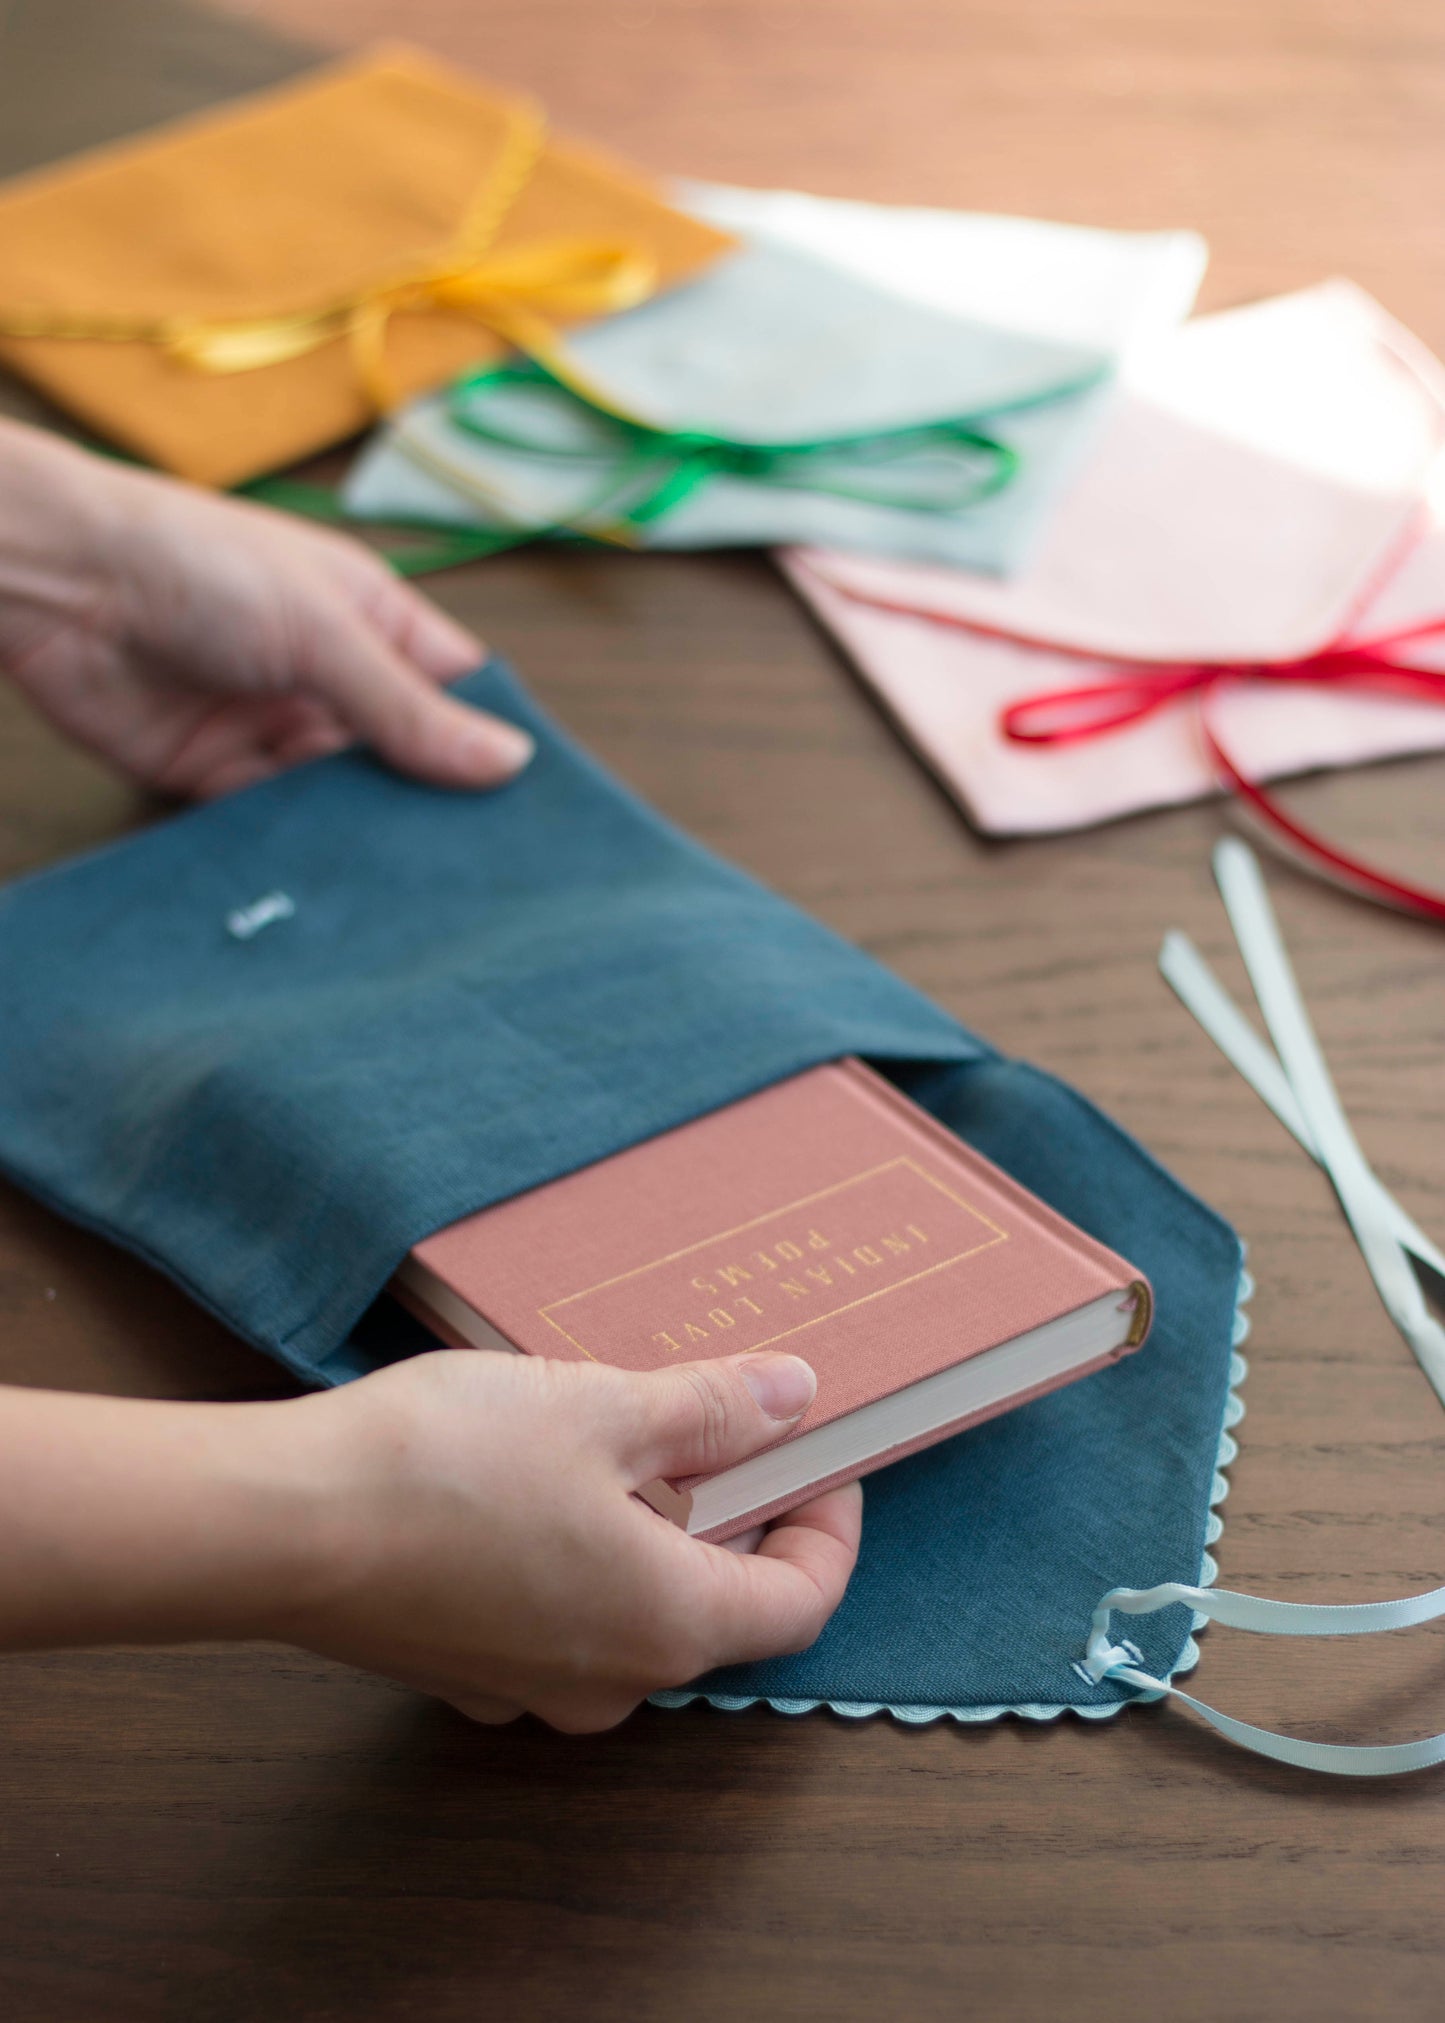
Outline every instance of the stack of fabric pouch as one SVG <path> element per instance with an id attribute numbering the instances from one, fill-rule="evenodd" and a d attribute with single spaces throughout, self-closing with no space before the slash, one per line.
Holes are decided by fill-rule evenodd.
<path id="1" fill-rule="evenodd" d="M 758 238 L 685 287 L 570 334 L 564 360 L 487 369 L 407 408 L 360 457 L 343 490 L 346 509 L 363 519 L 478 525 L 502 533 L 581 532 L 650 547 L 687 549 L 804 541 L 996 571 L 1013 567 L 1083 452 L 1101 413 L 1115 361 L 1108 347 L 1050 339 L 911 302 L 780 242 Z"/>
<path id="2" fill-rule="evenodd" d="M 983 1718 L 1002 1712 L 1109 1714 L 1131 1695 L 1075 1669 L 1104 1589 L 1202 1578 L 1231 1384 L 1241 1253 L 1232 1231 L 1087 1102 L 1045 1074 L 1002 1056 L 869 958 L 673 829 L 572 746 L 495 661 L 460 687 L 464 698 L 524 725 L 539 741 L 532 767 L 494 795 L 451 795 L 402 780 L 358 752 L 318 762 L 13 885 L 0 896 L 0 1163 L 19 1185 L 167 1272 L 240 1334 L 314 1385 L 343 1381 L 416 1345 L 364 1319 L 407 1248 L 444 1224 L 834 1057 L 861 1054 L 977 1147 L 1150 1275 L 1158 1323 L 1141 1354 L 872 1478 L 859 1571 L 835 1619 L 811 1651 L 700 1683 L 717 1700 Z M 1161 1679 L 1188 1660 L 1193 1618 L 1179 1605 L 1139 1622 L 1143 1661 Z"/>

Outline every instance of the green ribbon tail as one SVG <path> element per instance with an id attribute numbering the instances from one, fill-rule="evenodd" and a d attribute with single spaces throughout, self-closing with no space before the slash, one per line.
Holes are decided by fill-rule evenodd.
<path id="1" fill-rule="evenodd" d="M 541 524 L 483 527 L 434 519 L 373 521 L 350 513 L 332 489 L 287 478 L 264 478 L 241 488 L 243 495 L 326 524 L 373 531 L 390 566 L 405 578 L 426 575 L 518 548 L 541 538 L 635 547 L 637 532 L 671 513 L 714 478 L 731 478 L 847 500 L 861 505 L 932 516 L 962 512 L 1005 489 L 1019 473 L 1021 454 L 986 426 L 996 418 L 1084 393 L 1104 376 L 1101 370 L 1022 398 L 986 416 L 976 415 L 857 435 L 772 443 L 742 442 L 700 431 L 670 430 L 585 400 L 535 360 L 525 359 L 475 371 L 454 382 L 447 397 L 447 415 L 457 431 L 495 449 L 602 469 L 601 481 L 561 520 Z M 526 435 L 483 411 L 488 396 L 505 387 L 525 389 L 558 404 L 566 415 L 585 417 L 593 432 L 589 442 L 558 443 Z M 956 460 L 951 485 L 899 467 L 918 457 Z"/>
<path id="2" fill-rule="evenodd" d="M 537 537 L 537 529 L 491 530 L 424 520 L 397 519 L 379 523 L 351 514 L 334 488 L 286 478 L 262 478 L 239 488 L 240 496 L 301 517 L 354 532 L 364 530 L 377 534 L 380 553 L 396 573 L 406 579 L 431 575 L 525 545 Z"/>

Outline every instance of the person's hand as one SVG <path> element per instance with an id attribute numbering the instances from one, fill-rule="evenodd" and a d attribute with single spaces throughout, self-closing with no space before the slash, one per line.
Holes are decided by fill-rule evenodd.
<path id="1" fill-rule="evenodd" d="M 101 459 L 36 430 L 0 421 L 0 666 L 54 725 L 137 780 L 164 793 L 207 798 L 251 783 L 287 765 L 363 740 L 400 769 L 435 784 L 464 789 L 497 785 L 526 764 L 532 744 L 522 731 L 465 707 L 438 686 L 478 666 L 485 650 L 473 636 L 401 581 L 362 544 L 275 512 Z"/>
<path id="2" fill-rule="evenodd" d="M 0 1388 L 0 1652 L 99 1644 L 271 1638 L 380 1672 L 491 1722 L 529 1710 L 564 1731 L 593 1731 L 618 1723 L 652 1690 L 682 1684 L 713 1666 L 800 1650 L 814 1640 L 843 1595 L 856 1556 L 862 1508 L 858 1487 L 833 1491 L 768 1527 L 749 1554 L 689 1538 L 631 1493 L 649 1482 L 727 1467 L 783 1437 L 813 1397 L 813 1372 L 795 1358 L 768 1351 L 643 1375 L 486 1351 L 447 1350 L 421 1356 L 330 1392 L 259 1405 L 178 1403 Z"/>
<path id="3" fill-rule="evenodd" d="M 596 1731 L 619 1722 L 653 1690 L 682 1684 L 716 1665 L 799 1650 L 813 1642 L 841 1599 L 856 1557 L 862 1506 L 858 1486 L 829 1493 L 771 1526 L 751 1555 L 695 1541 L 628 1493 L 651 1480 L 713 1470 L 739 1461 L 777 1439 L 812 1400 L 813 1374 L 798 1358 L 766 1352 L 639 1375 L 492 1352 L 452 1350 L 420 1357 L 282 1411 L 309 1415 L 309 1439 L 322 1439 L 316 1473 L 327 1503 L 326 1582 L 300 1606 L 264 1626 L 266 1633 L 389 1676 L 444 1698 L 478 1720 L 499 1721 L 528 1710 L 566 1732 Z"/>

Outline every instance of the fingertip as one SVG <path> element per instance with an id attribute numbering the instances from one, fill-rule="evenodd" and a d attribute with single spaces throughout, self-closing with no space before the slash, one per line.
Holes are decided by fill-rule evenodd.
<path id="1" fill-rule="evenodd" d="M 712 1664 L 750 1661 L 799 1651 L 814 1643 L 843 1599 L 856 1562 L 861 1521 L 862 1496 L 856 1483 L 830 1491 L 774 1522 L 753 1554 L 728 1559 L 729 1578 L 720 1584 L 727 1601 L 716 1629 Z"/>
<path id="2" fill-rule="evenodd" d="M 862 1483 L 854 1482 L 830 1490 L 776 1520 L 769 1528 L 759 1550 L 767 1551 L 772 1544 L 772 1556 L 783 1556 L 794 1542 L 786 1534 L 801 1530 L 822 1535 L 855 1557 L 861 1537 L 863 1506 Z"/>
<path id="3" fill-rule="evenodd" d="M 816 1590 L 821 1611 L 818 1628 L 840 1603 L 856 1563 L 861 1536 L 863 1498 L 860 1484 L 854 1483 L 834 1489 L 778 1519 L 761 1542 L 756 1557 L 780 1561 L 806 1577 Z"/>
<path id="4" fill-rule="evenodd" d="M 518 726 L 497 718 L 485 717 L 475 721 L 464 733 L 464 755 L 468 766 L 481 785 L 500 784 L 515 777 L 527 767 L 535 755 L 536 745 L 533 737 Z"/>
<path id="5" fill-rule="evenodd" d="M 752 1397 L 770 1419 L 782 1424 L 800 1418 L 812 1403 L 817 1393 L 817 1375 L 805 1359 L 789 1353 L 772 1350 L 761 1350 L 744 1354 L 736 1359 L 736 1367 Z"/>
<path id="6" fill-rule="evenodd" d="M 442 610 L 423 602 L 424 617 L 417 627 L 412 656 L 420 670 L 434 680 L 445 682 L 452 681 L 482 666 L 490 656 L 486 642 Z"/>
<path id="7" fill-rule="evenodd" d="M 343 726 L 398 771 L 432 785 L 461 791 L 495 787 L 514 777 L 533 755 L 533 740 L 519 728 L 471 708 L 440 685 L 440 670 L 421 665 L 429 656 L 417 653 L 418 634 L 440 617 L 414 596 L 398 609 L 388 602 L 368 612 L 333 603 L 317 613 L 298 677 L 302 695 L 325 705 Z M 459 633 L 466 650 L 444 670 L 450 677 L 475 664 L 477 645 Z M 418 614 L 424 615 L 429 625 L 418 627 Z"/>
<path id="8" fill-rule="evenodd" d="M 434 710 L 429 710 L 420 750 L 393 754 L 395 762 L 432 783 L 460 790 L 488 789 L 503 785 L 525 770 L 536 752 L 535 740 L 524 730 L 500 718 L 478 712 L 447 697 L 437 695 Z"/>
<path id="9" fill-rule="evenodd" d="M 489 649 L 480 637 L 414 587 L 398 582 L 398 621 L 393 628 L 394 642 L 420 672 L 434 682 L 450 682 L 481 666 L 489 656 Z"/>
<path id="10" fill-rule="evenodd" d="M 722 1549 L 736 1554 L 749 1555 L 756 1552 L 766 1534 L 766 1526 L 758 1525 L 721 1542 Z"/>

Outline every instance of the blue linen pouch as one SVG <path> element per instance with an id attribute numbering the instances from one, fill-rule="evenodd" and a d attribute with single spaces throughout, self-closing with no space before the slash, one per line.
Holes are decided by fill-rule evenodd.
<path id="1" fill-rule="evenodd" d="M 1158 1298 L 1154 1333 L 1141 1354 L 871 1478 L 861 1563 L 842 1608 L 810 1652 L 701 1682 L 718 1703 L 887 1707 L 905 1716 L 1113 1710 L 1129 1695 L 1074 1672 L 1095 1603 L 1108 1586 L 1200 1579 L 1230 1389 L 1240 1255 L 1234 1233 L 1091 1105 L 1047 1075 L 1005 1057 L 859 951 L 671 827 L 572 744 L 495 660 L 457 693 L 530 729 L 538 754 L 522 778 L 491 796 L 452 795 L 400 779 L 360 752 L 321 761 L 11 885 L 0 894 L 0 1165 L 19 1186 L 157 1266 L 241 1335 L 314 1385 L 341 1382 L 420 1344 L 381 1322 L 375 1300 L 409 1247 L 439 1227 L 824 1061 L 861 1054 L 967 1140 L 1149 1274 Z M 1190 1646 L 1190 1612 L 1176 1607 L 1138 1625 L 1145 1661 L 1163 1678 Z"/>

